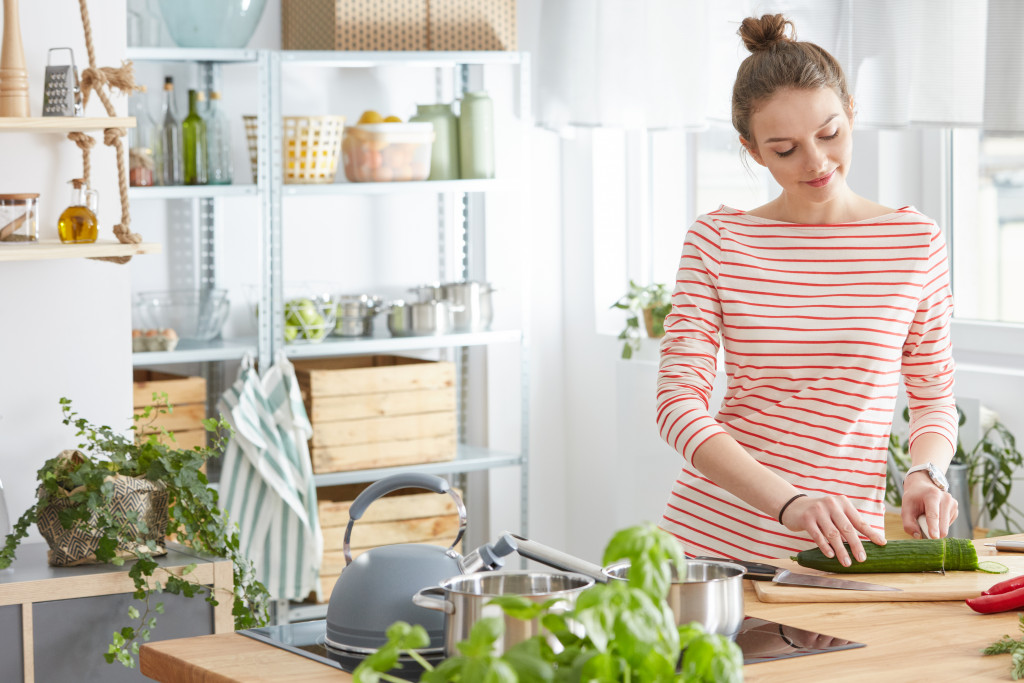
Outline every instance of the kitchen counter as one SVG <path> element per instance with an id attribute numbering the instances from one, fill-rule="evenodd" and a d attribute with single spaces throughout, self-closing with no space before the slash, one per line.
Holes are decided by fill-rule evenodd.
<path id="1" fill-rule="evenodd" d="M 816 603 L 760 603 L 749 581 L 745 587 L 745 614 L 866 644 L 867 647 L 749 665 L 744 668 L 745 680 L 758 682 L 816 680 L 863 682 L 870 676 L 880 681 L 955 681 L 1010 680 L 1010 656 L 983 657 L 980 650 L 1007 634 L 1019 637 L 1018 612 L 986 615 L 976 614 L 961 601 L 935 602 Z M 237 634 L 222 634 L 146 644 L 141 649 L 141 673 L 163 683 L 290 681 L 349 681 L 348 675 L 308 659 Z M 1024 533 L 1005 538 L 1024 541 Z"/>

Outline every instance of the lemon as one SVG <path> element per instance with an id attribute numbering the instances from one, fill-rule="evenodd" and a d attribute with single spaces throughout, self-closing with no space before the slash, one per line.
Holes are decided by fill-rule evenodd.
<path id="1" fill-rule="evenodd" d="M 367 110 L 363 112 L 358 121 L 359 124 L 374 124 L 383 122 L 383 118 L 380 113 L 373 110 Z"/>
<path id="2" fill-rule="evenodd" d="M 394 122 L 401 123 L 402 119 L 399 117 L 394 115 L 390 115 L 384 119 L 384 122 Z"/>

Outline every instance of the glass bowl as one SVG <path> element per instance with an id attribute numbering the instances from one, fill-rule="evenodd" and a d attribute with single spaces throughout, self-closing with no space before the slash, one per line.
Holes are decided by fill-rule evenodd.
<path id="1" fill-rule="evenodd" d="M 227 296 L 227 290 L 215 289 L 204 292 L 193 290 L 173 290 L 138 292 L 134 298 L 134 309 L 137 320 L 135 327 L 147 329 L 173 329 L 180 339 L 208 341 L 219 337 L 230 310 L 230 303 Z"/>

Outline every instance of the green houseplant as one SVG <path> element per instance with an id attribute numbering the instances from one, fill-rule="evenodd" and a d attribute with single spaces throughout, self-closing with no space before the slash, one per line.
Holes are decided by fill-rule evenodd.
<path id="1" fill-rule="evenodd" d="M 641 335 L 640 318 L 644 317 L 647 336 L 657 338 L 665 335 L 664 321 L 671 308 L 671 293 L 666 285 L 657 283 L 645 286 L 641 286 L 631 279 L 626 293 L 610 307 L 629 312 L 625 327 L 617 338 L 624 341 L 622 358 L 630 359 L 635 351 L 639 349 Z"/>
<path id="2" fill-rule="evenodd" d="M 1024 456 L 1016 445 L 1015 437 L 1000 421 L 995 413 L 983 407 L 979 410 L 980 428 L 980 439 L 969 451 L 959 439 L 952 463 L 965 466 L 967 470 L 967 488 L 973 502 L 992 524 L 1002 519 L 1002 529 L 990 529 L 990 534 L 1018 533 L 1024 532 L 1024 513 L 1009 502 L 1015 471 L 1024 465 Z M 886 482 L 886 503 L 898 507 L 902 504 L 901 489 L 897 487 L 910 464 L 907 440 L 892 432 L 888 447 L 888 474 Z M 967 422 L 966 414 L 957 406 L 960 428 Z M 905 422 L 909 423 L 909 408 L 905 408 L 902 415 Z M 980 500 L 973 500 L 975 492 L 981 496 Z"/>
<path id="3" fill-rule="evenodd" d="M 623 559 L 631 560 L 628 580 L 593 585 L 579 594 L 574 608 L 565 614 L 547 611 L 558 599 L 539 605 L 519 596 L 502 596 L 491 600 L 512 617 L 529 620 L 540 617 L 541 624 L 557 638 L 563 649 L 556 653 L 542 635 L 533 636 L 496 656 L 493 645 L 501 638 L 504 621 L 491 616 L 475 622 L 468 639 L 458 644 L 459 652 L 434 667 L 414 650 L 429 645 L 429 637 L 423 627 L 398 621 L 388 629 L 389 641 L 354 671 L 355 683 L 397 682 L 402 680 L 387 672 L 394 668 L 402 651 L 406 651 L 425 669 L 419 681 L 430 683 L 484 681 L 497 683 L 530 682 L 625 681 L 707 683 L 732 683 L 743 680 L 741 648 L 724 636 L 708 633 L 697 622 L 679 627 L 666 600 L 672 580 L 672 566 L 685 577 L 685 559 L 679 542 L 649 523 L 618 531 L 608 544 L 603 559 L 604 565 Z M 582 625 L 582 633 L 571 624 Z"/>
<path id="4" fill-rule="evenodd" d="M 0 552 L 0 569 L 11 565 L 21 539 L 27 538 L 29 526 L 47 518 L 60 521 L 50 529 L 75 534 L 92 552 L 87 560 L 123 565 L 126 560 L 134 562 L 129 570 L 140 606 L 130 605 L 127 615 L 129 624 L 114 633 L 105 658 L 133 668 L 140 643 L 149 639 L 163 605 L 151 599 L 154 594 L 164 592 L 192 597 L 202 595 L 214 606 L 221 599 L 232 599 L 236 629 L 260 626 L 267 622 L 268 593 L 256 578 L 252 563 L 239 552 L 238 531 L 217 506 L 217 492 L 211 488 L 202 467 L 207 460 L 223 453 L 228 425 L 218 420 L 205 420 L 204 425 L 213 435 L 212 444 L 206 448 L 178 449 L 164 445 L 159 437 L 173 444 L 173 433 L 152 427 L 159 414 L 172 411 L 165 395 L 153 395 L 156 405 L 135 416 L 132 437 L 114 431 L 108 426 L 96 426 L 73 412 L 70 399 L 61 398 L 64 425 L 73 426 L 83 441 L 76 451 L 68 451 L 47 461 L 38 471 L 37 502 L 18 519 Z M 158 564 L 152 557 L 163 552 L 159 544 L 169 534 L 176 534 L 177 541 L 201 553 L 230 559 L 233 564 L 233 595 L 215 595 L 189 577 L 193 564 L 179 576 L 166 573 L 154 580 Z M 127 509 L 122 498 L 115 504 L 119 482 L 131 481 L 147 491 L 155 491 L 168 510 L 149 514 L 158 504 Z M 60 550 L 51 546 L 51 563 Z"/>

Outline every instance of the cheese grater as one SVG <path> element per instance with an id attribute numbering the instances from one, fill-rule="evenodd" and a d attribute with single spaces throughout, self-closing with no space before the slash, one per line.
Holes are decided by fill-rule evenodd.
<path id="1" fill-rule="evenodd" d="M 44 80 L 44 98 L 42 116 L 82 116 L 82 96 L 71 48 L 51 48 L 48 52 L 48 57 Z M 71 65 L 53 65 L 49 62 L 53 52 L 59 50 L 67 50 L 70 55 Z"/>

